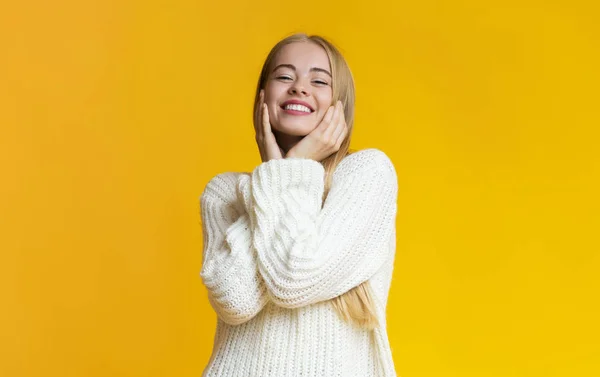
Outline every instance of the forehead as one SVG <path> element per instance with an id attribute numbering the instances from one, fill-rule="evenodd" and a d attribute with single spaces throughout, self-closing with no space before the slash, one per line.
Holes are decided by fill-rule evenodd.
<path id="1" fill-rule="evenodd" d="M 281 64 L 291 64 L 300 70 L 307 70 L 314 67 L 330 70 L 330 66 L 328 57 L 324 49 L 320 46 L 311 42 L 296 42 L 283 46 L 275 57 L 273 67 L 275 67 Z"/>

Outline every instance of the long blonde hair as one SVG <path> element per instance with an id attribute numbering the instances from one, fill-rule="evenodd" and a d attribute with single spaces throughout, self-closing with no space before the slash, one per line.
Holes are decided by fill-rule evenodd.
<path id="1" fill-rule="evenodd" d="M 323 200 L 325 200 L 330 189 L 334 170 L 343 158 L 352 152 L 349 148 L 353 128 L 354 116 L 355 90 L 352 74 L 343 56 L 334 45 L 322 37 L 314 35 L 310 36 L 300 33 L 289 36 L 278 42 L 270 51 L 263 65 L 256 90 L 254 106 L 254 121 L 257 126 L 260 120 L 259 98 L 261 89 L 264 89 L 275 57 L 282 47 L 295 42 L 312 42 L 322 47 L 327 54 L 332 72 L 332 105 L 339 100 L 343 103 L 345 120 L 348 127 L 348 133 L 338 151 L 321 161 L 325 171 L 325 186 Z M 373 291 L 368 281 L 367 281 L 330 300 L 332 304 L 342 319 L 363 328 L 373 329 L 379 325 L 377 318 Z"/>

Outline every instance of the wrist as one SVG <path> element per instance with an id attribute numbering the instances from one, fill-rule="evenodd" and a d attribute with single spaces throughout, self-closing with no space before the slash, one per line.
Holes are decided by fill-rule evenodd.
<path id="1" fill-rule="evenodd" d="M 285 158 L 298 158 L 298 156 L 293 152 L 295 151 L 291 150 L 290 151 L 289 150 L 287 154 L 286 152 Z"/>

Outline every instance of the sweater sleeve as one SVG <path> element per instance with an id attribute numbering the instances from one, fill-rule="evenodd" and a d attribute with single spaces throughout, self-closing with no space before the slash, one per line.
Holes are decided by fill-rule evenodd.
<path id="1" fill-rule="evenodd" d="M 330 191 L 322 207 L 322 198 L 324 190 L 324 168 L 319 162 L 308 159 L 291 158 L 267 161 L 258 166 L 252 173 L 250 184 L 246 186 L 244 196 L 252 197 L 246 203 L 253 230 L 253 243 L 257 252 L 259 271 L 266 284 L 272 300 L 278 305 L 289 308 L 300 307 L 336 297 L 371 278 L 390 257 L 389 243 L 394 230 L 397 207 L 397 177 L 393 164 L 386 154 L 377 149 L 368 149 L 346 156 L 335 170 Z"/>
<path id="2" fill-rule="evenodd" d="M 200 198 L 203 235 L 203 262 L 200 274 L 202 280 L 208 291 L 209 301 L 217 314 L 224 322 L 233 325 L 241 324 L 251 319 L 263 308 L 267 301 L 266 287 L 257 270 L 257 257 L 252 245 L 252 236 L 249 217 L 244 209 L 244 205 L 238 202 L 236 173 L 224 173 L 216 176 L 208 183 Z"/>

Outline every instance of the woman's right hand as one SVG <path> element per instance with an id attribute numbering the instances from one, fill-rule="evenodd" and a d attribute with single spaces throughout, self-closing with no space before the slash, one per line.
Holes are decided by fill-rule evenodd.
<path id="1" fill-rule="evenodd" d="M 261 90 L 260 94 L 259 105 L 260 116 L 259 117 L 259 124 L 255 124 L 256 140 L 263 163 L 264 162 L 274 159 L 282 159 L 284 153 L 277 143 L 275 136 L 272 131 L 269 117 L 268 108 L 264 101 L 264 90 Z"/>

